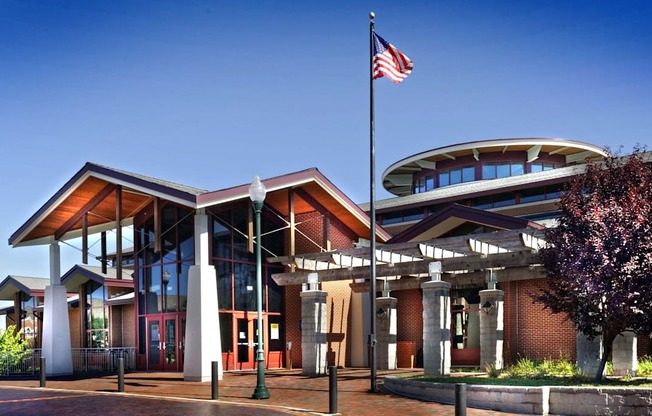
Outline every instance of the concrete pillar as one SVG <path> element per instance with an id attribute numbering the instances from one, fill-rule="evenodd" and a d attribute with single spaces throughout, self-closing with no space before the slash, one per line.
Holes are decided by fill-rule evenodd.
<path id="1" fill-rule="evenodd" d="M 503 369 L 503 362 L 504 310 L 504 291 L 495 289 L 489 289 L 480 291 L 480 342 L 481 358 L 480 363 L 481 369 L 491 366 L 496 369 Z"/>
<path id="2" fill-rule="evenodd" d="M 446 375 L 450 375 L 451 355 L 451 348 L 450 331 L 451 325 L 450 302 L 450 291 L 451 287 L 450 283 L 441 281 L 430 281 L 422 284 L 423 294 L 423 356 L 424 374 L 436 376 Z"/>
<path id="3" fill-rule="evenodd" d="M 67 292 L 65 287 L 60 284 L 61 275 L 60 270 L 60 247 L 56 241 L 49 246 L 50 262 L 50 285 L 45 287 L 44 302 L 43 327 L 42 353 L 46 360 L 46 375 L 50 376 L 59 375 L 68 375 L 73 373 L 72 356 L 68 311 Z"/>
<path id="4" fill-rule="evenodd" d="M 612 345 L 613 376 L 623 376 L 627 375 L 634 376 L 636 375 L 638 363 L 637 358 L 637 337 L 633 332 L 627 331 L 617 335 Z"/>
<path id="5" fill-rule="evenodd" d="M 300 293 L 301 300 L 302 316 L 301 324 L 302 338 L 302 374 L 311 376 L 326 374 L 327 364 L 327 359 L 326 355 L 327 351 L 327 292 L 319 290 L 307 290 Z"/>
<path id="6" fill-rule="evenodd" d="M 592 377 L 596 375 L 604 350 L 601 336 L 597 336 L 593 340 L 589 340 L 584 334 L 578 332 L 576 338 L 577 341 L 576 346 L 578 367 L 582 375 Z"/>
<path id="7" fill-rule="evenodd" d="M 188 296 L 186 322 L 184 366 L 184 381 L 211 382 L 211 361 L 218 361 L 218 371 L 219 379 L 223 378 L 223 372 L 217 292 L 216 273 L 214 266 L 208 264 L 209 253 L 208 218 L 202 208 L 195 215 L 194 224 L 195 264 L 189 268 L 188 285 Z"/>
<path id="8" fill-rule="evenodd" d="M 397 368 L 397 299 L 392 297 L 381 297 L 376 299 L 377 311 L 383 311 L 376 316 L 377 322 L 377 344 L 376 348 L 377 354 L 377 368 L 381 370 L 392 370 Z"/>

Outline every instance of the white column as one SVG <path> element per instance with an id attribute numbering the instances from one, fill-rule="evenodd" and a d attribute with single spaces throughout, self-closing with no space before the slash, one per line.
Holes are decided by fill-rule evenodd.
<path id="1" fill-rule="evenodd" d="M 216 273 L 214 266 L 209 265 L 209 247 L 208 218 L 202 208 L 195 214 L 194 223 L 195 263 L 189 270 L 188 287 L 188 296 L 186 322 L 184 365 L 184 380 L 202 382 L 211 381 L 211 361 L 218 361 L 219 378 L 222 379 L 223 371 L 217 293 Z"/>
<path id="2" fill-rule="evenodd" d="M 327 292 L 318 290 L 310 290 L 301 292 L 300 297 L 301 297 L 302 319 L 301 323 L 302 339 L 302 375 L 315 375 L 326 374 L 327 360 L 326 356 L 327 348 L 327 341 L 326 337 L 327 327 Z"/>
<path id="3" fill-rule="evenodd" d="M 57 241 L 51 243 L 49 250 L 50 256 L 50 285 L 45 288 L 43 323 L 42 353 L 46 360 L 46 375 L 50 376 L 57 375 L 67 375 L 73 372 L 70 332 L 68 313 L 67 293 L 65 287 L 60 284 L 61 275 L 60 270 L 60 248 Z M 80 305 L 83 305 L 83 300 L 80 300 Z"/>
<path id="4" fill-rule="evenodd" d="M 504 291 L 495 289 L 479 291 L 481 308 L 480 317 L 480 338 L 481 360 L 480 365 L 483 370 L 489 365 L 499 370 L 503 368 L 504 308 Z"/>
<path id="5" fill-rule="evenodd" d="M 627 375 L 634 376 L 636 375 L 638 363 L 637 358 L 637 337 L 632 331 L 627 331 L 617 335 L 612 345 L 613 376 L 623 376 Z"/>
<path id="6" fill-rule="evenodd" d="M 397 349 L 397 299 L 392 297 L 381 297 L 376 300 L 378 311 L 382 310 L 381 315 L 376 317 L 377 321 L 377 361 L 378 369 L 383 370 L 392 370 L 396 369 Z"/>

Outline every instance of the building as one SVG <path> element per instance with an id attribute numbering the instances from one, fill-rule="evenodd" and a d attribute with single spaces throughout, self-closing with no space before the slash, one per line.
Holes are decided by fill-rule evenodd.
<path id="1" fill-rule="evenodd" d="M 561 139 L 498 139 L 447 146 L 414 155 L 396 162 L 382 174 L 384 187 L 396 197 L 376 202 L 376 220 L 379 308 L 372 315 L 369 311 L 369 204 L 357 206 L 315 168 L 262 181 L 268 190 L 262 214 L 262 234 L 264 290 L 263 308 L 265 359 L 266 367 L 301 366 L 307 374 L 322 374 L 327 366 L 368 366 L 367 340 L 371 319 L 377 319 L 380 368 L 417 365 L 429 369 L 437 359 L 451 365 L 501 365 L 521 357 L 546 358 L 562 354 L 579 359 L 577 335 L 570 324 L 532 304 L 528 293 L 541 287 L 544 275 L 536 263 L 536 250 L 542 242 L 542 229 L 554 222 L 558 193 L 587 161 L 605 156 L 600 147 Z M 246 184 L 216 191 L 203 190 L 94 164 L 87 163 L 8 239 L 11 246 L 49 244 L 51 277 L 43 288 L 43 351 L 55 374 L 71 372 L 70 348 L 99 345 L 135 348 L 138 370 L 183 371 L 185 380 L 204 381 L 210 379 L 210 361 L 219 360 L 222 371 L 254 369 L 256 340 L 255 269 L 253 215 Z M 115 232 L 115 253 L 107 255 L 106 238 L 102 238 L 102 265 L 112 262 L 113 268 L 88 267 L 88 235 Z M 82 263 L 60 274 L 59 241 L 82 238 Z M 73 313 L 68 301 L 71 294 L 88 301 Z M 448 324 L 433 327 L 422 319 L 435 314 Z M 33 290 L 12 285 L 5 298 Z M 124 232 L 133 242 L 133 249 L 123 250 Z M 640 342 L 639 354 L 650 346 Z M 70 320 L 52 319 L 66 314 Z M 441 269 L 428 268 L 438 261 Z"/>

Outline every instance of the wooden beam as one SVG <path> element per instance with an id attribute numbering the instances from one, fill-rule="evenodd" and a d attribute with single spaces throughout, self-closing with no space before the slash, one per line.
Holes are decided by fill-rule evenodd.
<path id="1" fill-rule="evenodd" d="M 441 259 L 443 272 L 460 271 L 473 271 L 493 268 L 528 266 L 539 263 L 538 254 L 527 251 L 512 252 L 489 255 L 485 257 L 479 255 Z M 383 264 L 377 265 L 377 277 L 391 276 L 428 275 L 428 261 L 416 261 L 407 263 L 389 264 Z M 317 271 L 319 282 L 364 279 L 369 278 L 369 267 L 356 267 Z M 307 282 L 308 273 L 315 273 L 315 271 L 298 271 L 293 273 L 280 273 L 272 275 L 276 283 L 281 286 L 302 284 Z"/>
<path id="2" fill-rule="evenodd" d="M 288 201 L 289 223 L 289 228 L 290 240 L 289 242 L 290 246 L 289 250 L 290 256 L 294 256 L 296 253 L 296 225 L 295 212 L 294 195 L 294 191 L 291 187 L 288 191 Z M 291 270 L 294 272 L 296 269 L 295 265 L 291 265 Z"/>
<path id="3" fill-rule="evenodd" d="M 60 227 L 54 232 L 54 240 L 61 240 L 62 236 L 73 228 L 82 218 L 86 213 L 90 211 L 106 198 L 117 186 L 113 184 L 108 184 L 101 190 Z"/>
<path id="4" fill-rule="evenodd" d="M 520 280 L 537 279 L 546 277 L 545 270 L 541 267 L 516 267 L 502 270 L 497 274 L 498 278 L 498 282 L 506 282 Z M 482 285 L 486 283 L 486 272 L 481 271 L 466 273 L 446 273 L 442 274 L 442 280 L 450 283 L 454 286 L 459 285 Z M 430 281 L 430 277 L 412 278 L 408 277 L 404 277 L 400 279 L 387 281 L 389 291 L 407 290 L 420 288 L 422 283 Z M 369 291 L 370 281 L 354 283 L 349 284 L 353 292 L 360 293 Z M 376 291 L 383 291 L 383 282 L 377 282 Z"/>
<path id="5" fill-rule="evenodd" d="M 82 217 L 82 264 L 88 264 L 88 214 L 84 213 Z"/>

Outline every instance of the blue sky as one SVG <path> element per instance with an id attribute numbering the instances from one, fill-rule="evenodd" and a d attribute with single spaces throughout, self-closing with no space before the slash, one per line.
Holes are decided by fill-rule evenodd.
<path id="1" fill-rule="evenodd" d="M 368 12 L 376 11 L 376 31 L 414 60 L 414 71 L 400 86 L 383 79 L 376 81 L 376 177 L 393 162 L 415 153 L 459 142 L 504 137 L 561 137 L 630 150 L 635 144 L 652 145 L 652 1 L 378 1 L 102 1 L 0 0 L 0 185 L 4 203 L 0 205 L 0 278 L 10 274 L 47 277 L 48 269 L 47 247 L 11 249 L 6 242 L 11 235 L 87 161 L 213 190 L 250 182 L 253 176 L 270 177 L 316 166 L 356 203 L 369 200 L 369 25 Z M 64 245 L 63 271 L 81 259 L 79 252 Z M 379 187 L 378 200 L 390 196 Z"/>

